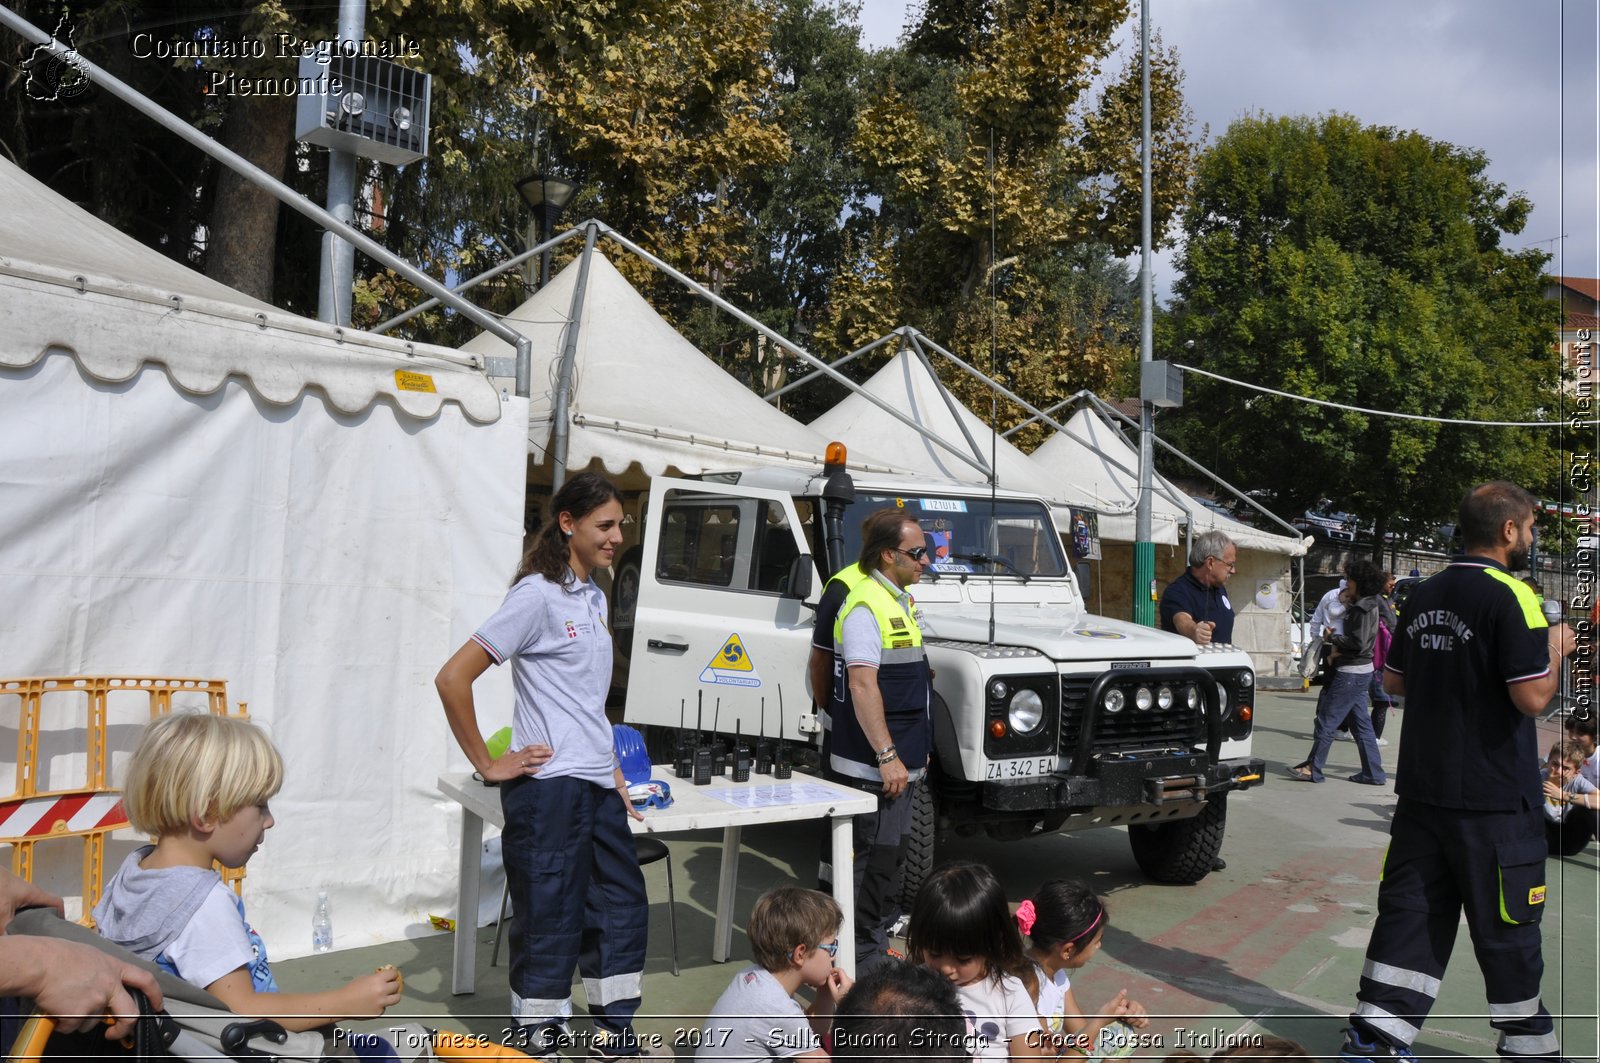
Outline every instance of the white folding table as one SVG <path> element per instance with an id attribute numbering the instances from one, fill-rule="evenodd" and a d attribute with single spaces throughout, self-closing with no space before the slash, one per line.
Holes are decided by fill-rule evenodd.
<path id="1" fill-rule="evenodd" d="M 711 958 L 725 963 L 731 949 L 733 907 L 742 827 L 750 825 L 831 817 L 833 890 L 843 915 L 837 964 L 854 976 L 851 816 L 875 810 L 878 799 L 871 793 L 798 773 L 783 781 L 756 774 L 741 784 L 722 777 L 701 788 L 673 777 L 669 768 L 657 767 L 655 776 L 670 783 L 674 804 L 667 809 L 645 809 L 643 822 L 628 819 L 634 833 L 663 834 L 721 827 L 724 834 Z M 436 782 L 441 793 L 463 806 L 452 990 L 456 995 L 474 992 L 476 961 L 476 914 L 479 910 L 482 830 L 485 821 L 504 827 L 503 813 L 498 790 L 475 779 L 472 773 L 442 774 Z"/>

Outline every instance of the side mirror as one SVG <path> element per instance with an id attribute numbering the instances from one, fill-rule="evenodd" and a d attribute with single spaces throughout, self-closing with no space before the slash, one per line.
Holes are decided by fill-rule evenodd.
<path id="1" fill-rule="evenodd" d="M 800 554 L 791 561 L 783 584 L 782 597 L 804 601 L 810 597 L 814 588 L 815 570 L 812 556 L 808 554 Z"/>

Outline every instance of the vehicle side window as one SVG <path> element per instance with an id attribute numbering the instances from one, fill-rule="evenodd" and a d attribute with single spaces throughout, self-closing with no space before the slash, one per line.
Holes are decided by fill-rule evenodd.
<path id="1" fill-rule="evenodd" d="M 669 493 L 661 532 L 656 575 L 658 579 L 719 587 L 731 587 L 736 566 L 740 513 L 736 504 L 698 500 L 693 503 L 676 503 Z"/>
<path id="2" fill-rule="evenodd" d="M 775 594 L 784 593 L 792 562 L 802 552 L 783 506 L 771 500 L 693 495 L 686 492 L 668 492 L 657 560 L 657 580 Z"/>

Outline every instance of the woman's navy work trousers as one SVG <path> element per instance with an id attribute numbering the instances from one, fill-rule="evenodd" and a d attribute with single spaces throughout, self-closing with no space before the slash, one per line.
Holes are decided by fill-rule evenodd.
<path id="1" fill-rule="evenodd" d="M 648 918 L 648 902 L 622 797 L 617 789 L 569 777 L 549 779 L 521 778 L 500 785 L 505 821 L 502 844 L 513 914 L 510 932 L 510 975 L 513 1017 L 523 1025 L 570 1018 L 573 969 L 581 970 L 589 1010 L 602 1036 L 632 1041 L 631 1022 L 640 1004 Z"/>

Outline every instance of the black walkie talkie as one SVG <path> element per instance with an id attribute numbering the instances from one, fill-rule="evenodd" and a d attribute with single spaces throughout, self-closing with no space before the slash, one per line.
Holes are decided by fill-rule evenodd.
<path id="1" fill-rule="evenodd" d="M 727 775 L 729 766 L 726 746 L 720 734 L 719 726 L 720 716 L 720 697 L 715 703 L 713 729 L 709 742 L 712 752 L 712 775 L 718 777 L 723 777 Z"/>
<path id="2" fill-rule="evenodd" d="M 697 723 L 692 770 L 692 784 L 698 786 L 710 784 L 712 772 L 712 750 L 709 746 L 702 744 L 703 698 L 697 708 Z"/>
<path id="3" fill-rule="evenodd" d="M 684 716 L 686 699 L 680 699 L 680 723 L 675 744 L 673 769 L 676 776 L 681 779 L 690 778 L 693 770 L 693 744 L 686 730 Z"/>
<path id="4" fill-rule="evenodd" d="M 750 745 L 741 738 L 741 720 L 736 717 L 736 726 L 732 756 L 732 778 L 734 782 L 747 782 L 750 776 L 751 770 L 752 751 Z"/>
<path id="5" fill-rule="evenodd" d="M 777 687 L 778 693 L 780 721 L 780 726 L 777 749 L 775 755 L 773 773 L 774 779 L 786 779 L 791 778 L 792 768 L 790 753 L 784 742 L 784 726 L 783 703 L 781 685 Z"/>
<path id="6" fill-rule="evenodd" d="M 754 760 L 754 773 L 764 775 L 771 774 L 773 767 L 773 754 L 771 741 L 764 734 L 764 696 L 760 702 L 761 711 L 759 731 Z"/>

